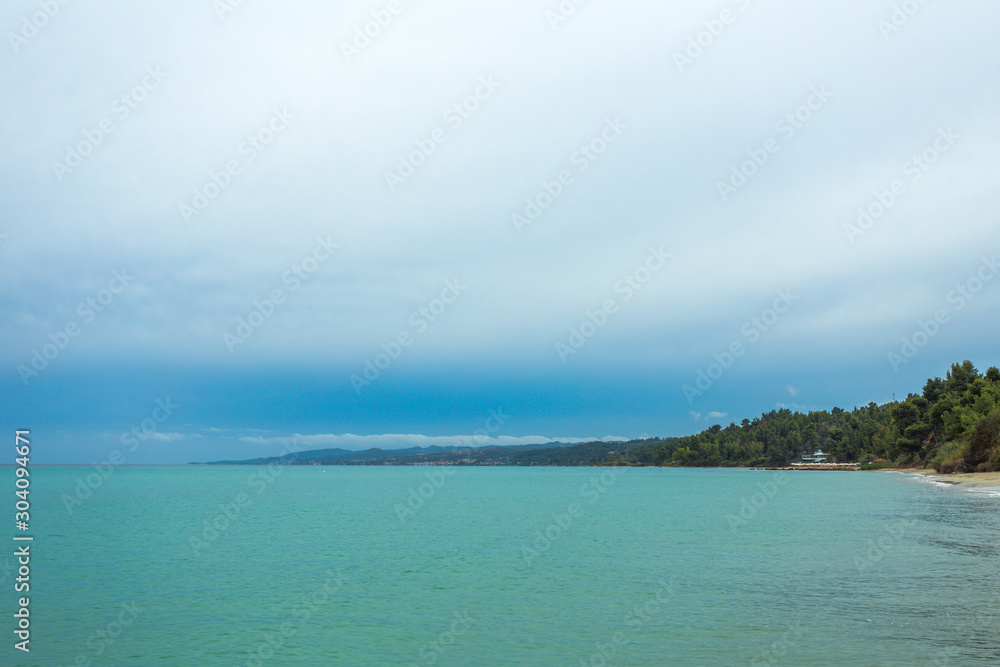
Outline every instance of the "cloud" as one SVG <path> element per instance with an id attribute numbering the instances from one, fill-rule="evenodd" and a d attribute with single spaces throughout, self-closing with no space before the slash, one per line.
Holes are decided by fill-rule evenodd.
<path id="1" fill-rule="evenodd" d="M 198 437 L 196 436 L 187 436 L 187 435 L 175 432 L 167 433 L 156 432 L 146 435 L 149 439 L 161 442 L 170 442 L 182 440 L 188 437 Z"/>
<path id="2" fill-rule="evenodd" d="M 570 436 L 566 437 L 549 437 L 533 435 L 525 436 L 493 436 L 471 435 L 435 436 L 415 434 L 399 434 L 359 435 L 347 433 L 343 434 L 296 434 L 292 436 L 247 436 L 239 438 L 240 441 L 256 445 L 276 446 L 293 446 L 306 449 L 317 449 L 336 448 L 357 451 L 375 448 L 388 450 L 418 447 L 471 447 L 527 445 L 557 443 L 579 443 L 599 441 L 608 442 L 621 442 L 629 440 L 623 437 L 610 435 L 602 438 Z"/>
<path id="3" fill-rule="evenodd" d="M 22 420 L 71 428 L 81 421 L 112 432 L 143 417 L 126 409 L 136 392 L 152 401 L 164 375 L 184 394 L 185 428 L 229 427 L 183 445 L 243 451 L 237 436 L 337 430 L 393 436 L 313 435 L 319 446 L 409 446 L 462 439 L 405 434 L 472 432 L 498 391 L 526 434 L 641 432 L 682 436 L 708 419 L 751 417 L 806 393 L 816 407 L 882 401 L 909 392 L 966 356 L 983 368 L 996 363 L 995 326 L 1000 280 L 990 282 L 959 312 L 949 310 L 948 291 L 976 277 L 983 253 L 994 254 L 1000 196 L 997 1 L 977 0 L 931 7 L 886 40 L 876 28 L 892 11 L 864 0 L 829 3 L 755 3 L 682 72 L 673 58 L 719 11 L 705 3 L 593 3 L 553 32 L 535 0 L 489 0 L 441 9 L 418 2 L 349 62 L 339 48 L 371 17 L 354 3 L 242 3 L 224 22 L 204 0 L 167 3 L 88 3 L 86 11 L 63 11 L 0 68 L 0 198 L 5 202 L 0 247 L 0 361 L 9 369 L 45 367 L 28 390 L 14 371 L 0 379 L 0 401 Z M 942 307 L 955 316 L 897 375 L 885 359 Z M 914 177 L 903 166 L 931 149 L 948 125 L 959 138 Z M 85 306 L 107 293 L 112 270 L 135 277 L 98 310 Z M 661 246 L 672 258 L 645 283 L 648 248 Z M 443 282 L 458 277 L 469 288 L 443 308 Z M 711 381 L 710 393 L 685 402 L 680 386 Z M 341 246 L 317 265 L 314 247 L 321 236 Z M 611 118 L 628 126 L 612 144 L 599 137 Z M 359 397 L 350 386 L 350 375 L 379 376 Z M 587 341 L 562 364 L 556 342 Z M 293 116 L 278 134 L 269 128 L 275 108 Z M 819 108 L 803 106 L 824 85 L 834 95 Z M 26 9 L 7 2 L 7 25 L 18 27 Z M 470 98 L 485 76 L 500 84 L 488 96 Z M 411 170 L 403 183 L 390 190 L 384 174 Z M 801 297 L 779 313 L 778 288 Z M 845 233 L 861 216 L 875 215 L 858 236 Z M 166 75 L 143 93 L 149 67 Z M 80 165 L 57 176 L 52 164 L 70 159 Z M 718 185 L 740 182 L 724 202 Z M 186 222 L 180 204 L 203 209 Z M 513 216 L 533 218 L 519 233 Z M 475 111 L 446 114 L 467 101 Z M 85 386 L 86 400 L 64 400 Z M 762 151 L 770 136 L 781 150 Z"/>
<path id="4" fill-rule="evenodd" d="M 866 339 L 895 338 L 894 327 L 935 312 L 931 297 L 898 300 L 901 288 L 935 295 L 954 281 L 941 273 L 958 255 L 928 272 L 920 258 L 939 255 L 943 212 L 963 211 L 948 228 L 948 244 L 976 249 L 996 206 L 993 162 L 1000 124 L 987 112 L 971 114 L 996 47 L 983 40 L 1000 9 L 976 2 L 948 19 L 964 25 L 960 34 L 934 33 L 962 78 L 946 78 L 957 94 L 941 95 L 923 73 L 935 58 L 896 40 L 891 58 L 875 30 L 858 32 L 856 22 L 871 14 L 870 3 L 847 0 L 839 17 L 821 8 L 797 10 L 794 30 L 769 7 L 753 7 L 756 32 L 728 31 L 710 55 L 740 67 L 711 67 L 706 57 L 681 75 L 662 54 L 662 43 L 683 44 L 711 13 L 695 4 L 596 8 L 577 15 L 553 43 L 536 3 L 518 0 L 499 13 L 488 4 L 448 15 L 431 49 L 427 47 L 435 13 L 416 8 L 353 61 L 315 57 L 330 48 L 330 35 L 350 35 L 363 13 L 320 8 L 305 26 L 294 13 L 242 6 L 237 31 L 229 20 L 205 26 L 212 39 L 181 40 L 206 18 L 204 2 L 140 8 L 124 16 L 110 6 L 96 8 L 96 36 L 67 11 L 0 78 L 10 121 L 0 131 L 11 165 L 0 173 L 6 194 L 34 224 L 8 229 L 5 244 L 38 249 L 6 256 L 0 280 L 19 287 L 0 309 L 3 320 L 19 322 L 20 336 L 0 335 L 0 357 L 19 364 L 71 318 L 76 304 L 95 295 L 106 268 L 125 260 L 137 279 L 76 346 L 122 358 L 191 361 L 229 356 L 221 338 L 276 288 L 289 298 L 237 353 L 253 360 L 288 358 L 363 368 L 386 340 L 410 329 L 408 316 L 431 301 L 453 271 L 470 289 L 405 355 L 432 364 L 457 352 L 521 364 L 525 340 L 548 346 L 609 295 L 622 274 L 637 267 L 650 244 L 666 244 L 674 259 L 620 315 L 573 360 L 662 357 L 664 329 L 680 331 L 691 348 L 726 349 L 745 318 L 766 309 L 776 285 L 789 285 L 813 300 L 799 304 L 766 336 L 773 341 L 791 331 L 818 347 L 874 325 Z M 888 215 L 853 245 L 837 235 L 874 188 L 899 177 L 902 162 L 934 140 L 937 118 L 953 119 L 963 139 L 920 180 L 920 208 L 907 212 L 906 233 L 895 234 Z M 722 209 L 714 189 L 780 119 L 804 102 L 819 70 L 835 95 Z M 189 226 L 175 210 L 238 152 L 240 142 L 263 127 L 275 106 L 287 106 L 297 117 Z M 575 180 L 531 228 L 518 236 L 508 220 L 544 182 L 566 167 Z M 60 183 L 49 166 L 106 115 L 117 121 L 114 134 Z M 382 177 L 438 125 L 448 140 L 394 193 Z M 568 156 L 616 114 L 630 127 L 587 171 L 576 171 Z M 307 256 L 320 233 L 341 242 L 341 250 L 293 293 L 281 276 Z M 118 121 L 110 106 L 145 77 L 146 66 L 162 66 L 168 76 L 131 115 Z M 445 123 L 444 114 L 468 96 L 483 76 L 494 76 L 501 86 L 458 128 Z M 65 87 L 55 73 L 71 52 L 81 85 Z M 664 87 L 649 88 L 649 55 L 666 62 Z M 555 48 L 563 66 L 552 80 L 536 67 Z M 891 79 L 900 95 L 867 97 Z M 721 238 L 715 231 L 735 214 L 743 222 Z M 909 191 L 890 213 L 898 218 L 917 196 Z M 829 63 L 830 46 L 852 53 L 844 62 Z M 878 143 L 858 135 L 859 112 Z M 92 48 L 102 35 L 116 35 L 109 50 Z M 612 19 L 622 31 L 605 35 L 601 19 Z M 492 221 L 467 234 L 473 215 Z M 551 253 L 549 238 L 560 238 L 565 252 Z M 266 41 L 272 47 L 264 54 L 246 48 Z M 219 58 L 220 53 L 254 53 L 245 58 Z M 906 252 L 881 252 L 900 240 Z M 608 219 L 624 220 L 608 235 Z"/>
<path id="5" fill-rule="evenodd" d="M 696 420 L 701 420 L 703 417 L 706 421 L 710 420 L 721 419 L 728 416 L 728 412 L 715 411 L 711 411 L 704 415 L 700 412 L 690 411 L 689 414 Z"/>

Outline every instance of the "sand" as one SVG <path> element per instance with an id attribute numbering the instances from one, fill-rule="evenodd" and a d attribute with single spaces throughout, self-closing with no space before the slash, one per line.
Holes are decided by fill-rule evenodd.
<path id="1" fill-rule="evenodd" d="M 955 483 L 972 485 L 982 487 L 1000 487 L 1000 472 L 980 473 L 957 473 L 942 475 L 936 472 L 932 469 L 914 468 L 907 468 L 903 469 L 891 469 L 897 472 L 921 474 L 926 475 L 933 475 L 938 477 L 937 481 L 948 483 Z"/>

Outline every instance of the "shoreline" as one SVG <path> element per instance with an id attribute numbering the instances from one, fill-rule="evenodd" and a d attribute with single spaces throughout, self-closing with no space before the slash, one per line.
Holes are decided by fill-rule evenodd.
<path id="1" fill-rule="evenodd" d="M 990 488 L 1000 487 L 1000 472 L 978 473 L 952 473 L 947 475 L 935 472 L 933 469 L 915 468 L 887 468 L 886 471 L 911 474 L 920 474 L 926 476 L 934 476 L 938 482 Z"/>

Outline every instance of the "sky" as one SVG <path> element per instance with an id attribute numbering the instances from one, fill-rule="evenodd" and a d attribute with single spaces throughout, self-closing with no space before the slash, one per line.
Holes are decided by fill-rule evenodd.
<path id="1" fill-rule="evenodd" d="M 738 0 L 669 2 L 548 0 L 289 2 L 66 3 L 17 0 L 0 11 L 0 346 L 0 428 L 32 430 L 35 463 L 145 463 L 167 464 L 275 455 L 289 447 L 390 448 L 432 444 L 511 444 L 685 435 L 783 407 L 802 411 L 860 406 L 904 397 L 966 358 L 982 370 L 998 363 L 1000 164 L 1000 6 L 987 0 L 945 2 Z"/>

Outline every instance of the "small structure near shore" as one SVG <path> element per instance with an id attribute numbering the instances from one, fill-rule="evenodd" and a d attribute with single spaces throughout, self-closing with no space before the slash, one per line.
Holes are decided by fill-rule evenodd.
<path id="1" fill-rule="evenodd" d="M 803 463 L 825 463 L 829 455 L 825 453 L 820 449 L 817 449 L 816 451 L 810 454 L 803 454 L 801 458 Z"/>
<path id="2" fill-rule="evenodd" d="M 856 463 L 792 463 L 787 467 L 766 468 L 769 470 L 855 470 L 860 470 L 860 464 Z"/>
<path id="3" fill-rule="evenodd" d="M 801 457 L 801 462 L 794 462 L 785 467 L 768 467 L 767 470 L 860 470 L 860 463 L 836 463 L 828 461 L 829 455 L 820 449 L 817 449 L 810 453 L 803 453 Z"/>

